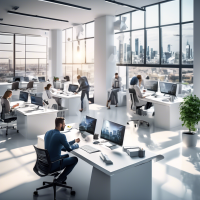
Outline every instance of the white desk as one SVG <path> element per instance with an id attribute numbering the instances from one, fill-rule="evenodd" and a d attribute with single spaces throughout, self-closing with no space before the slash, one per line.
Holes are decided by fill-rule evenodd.
<path id="1" fill-rule="evenodd" d="M 88 136 L 88 141 L 83 140 L 78 130 L 74 129 L 68 133 L 64 133 L 69 141 L 74 139 L 78 137 L 81 139 L 80 146 L 87 144 L 96 148 L 107 154 L 109 158 L 113 161 L 113 165 L 107 165 L 103 162 L 99 156 L 100 152 L 90 154 L 86 152 L 79 148 L 71 152 L 74 155 L 78 157 L 93 166 L 88 197 L 87 200 L 121 200 L 125 198 L 127 200 L 135 199 L 138 200 L 152 200 L 152 160 L 155 159 L 160 160 L 164 158 L 162 155 L 157 155 L 154 153 L 147 151 L 144 158 L 134 157 L 133 158 L 129 157 L 127 153 L 122 150 L 122 147 L 112 150 L 102 145 L 95 145 L 91 142 L 93 142 L 92 135 Z M 38 136 L 38 148 L 44 148 L 44 135 L 40 135 L 42 136 Z M 80 173 L 75 175 L 80 178 L 82 173 L 84 173 L 84 168 Z"/>
<path id="2" fill-rule="evenodd" d="M 18 108 L 14 110 L 16 110 L 17 118 L 17 129 L 18 129 L 20 134 L 24 136 L 25 138 L 29 139 L 33 139 L 37 138 L 37 135 L 45 134 L 47 131 L 55 128 L 55 119 L 57 116 L 58 110 L 49 109 L 45 110 L 40 110 L 32 111 L 30 112 L 31 107 L 28 107 L 24 108 Z M 19 103 L 17 102 L 11 102 L 14 104 Z"/>

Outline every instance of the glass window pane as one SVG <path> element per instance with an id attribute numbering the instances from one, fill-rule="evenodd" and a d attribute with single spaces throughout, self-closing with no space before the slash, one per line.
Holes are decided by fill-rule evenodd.
<path id="1" fill-rule="evenodd" d="M 119 66 L 118 69 L 118 73 L 119 75 L 122 79 L 122 90 L 125 90 L 126 88 L 126 66 Z"/>
<path id="2" fill-rule="evenodd" d="M 13 51 L 12 51 L 8 50 L 10 51 L 4 50 L 0 50 L 0 58 L 13 60 Z"/>
<path id="3" fill-rule="evenodd" d="M 94 64 L 83 64 L 82 67 L 82 76 L 86 76 L 88 80 L 90 86 L 93 86 L 94 84 Z"/>
<path id="4" fill-rule="evenodd" d="M 65 43 L 62 43 L 62 63 L 65 63 L 65 53 L 66 55 L 65 50 Z"/>
<path id="5" fill-rule="evenodd" d="M 78 75 L 82 76 L 82 65 L 73 65 L 73 79 L 72 80 L 73 84 L 78 84 L 77 77 Z"/>
<path id="6" fill-rule="evenodd" d="M 93 22 L 86 24 L 86 38 L 93 37 L 94 37 L 94 22 Z"/>
<path id="7" fill-rule="evenodd" d="M 191 68 L 186 68 L 182 69 L 182 78 L 181 93 L 184 97 L 185 96 L 189 95 L 193 93 L 193 69 Z"/>
<path id="8" fill-rule="evenodd" d="M 137 29 L 144 28 L 144 11 L 134 11 L 136 12 L 132 12 L 132 29 Z"/>
<path id="9" fill-rule="evenodd" d="M 72 42 L 67 42 L 66 45 L 66 63 L 72 63 Z"/>
<path id="10" fill-rule="evenodd" d="M 9 80 L 11 80 L 14 75 L 14 73 L 13 64 L 11 59 L 6 58 L 4 59 L 0 59 L 0 82 L 5 82 Z"/>
<path id="11" fill-rule="evenodd" d="M 84 39 L 85 37 L 85 25 L 86 24 L 82 25 L 82 29 L 80 26 L 77 26 L 73 27 L 73 40 Z"/>
<path id="12" fill-rule="evenodd" d="M 162 39 L 161 48 L 161 63 L 164 64 L 179 64 L 179 25 L 175 25 L 177 26 L 173 26 L 165 27 L 161 28 Z"/>
<path id="13" fill-rule="evenodd" d="M 194 6 L 193 4 L 194 0 L 182 0 L 182 22 L 189 21 L 193 21 L 193 14 Z"/>
<path id="14" fill-rule="evenodd" d="M 17 45 L 17 43 L 15 47 L 16 49 L 16 55 L 15 53 L 16 58 L 25 58 L 25 45 Z"/>
<path id="15" fill-rule="evenodd" d="M 122 15 L 121 16 L 121 21 L 125 22 L 126 26 L 127 26 L 126 30 L 122 30 L 125 31 L 130 30 L 130 13 Z"/>
<path id="16" fill-rule="evenodd" d="M 44 53 L 28 52 L 26 52 L 26 58 L 45 58 L 46 60 L 46 52 Z"/>
<path id="17" fill-rule="evenodd" d="M 66 29 L 66 42 L 72 41 L 72 28 L 68 28 L 70 29 Z"/>
<path id="18" fill-rule="evenodd" d="M 14 42 L 21 44 L 25 44 L 25 35 L 16 35 L 15 39 L 16 41 Z"/>
<path id="19" fill-rule="evenodd" d="M 94 39 L 87 39 L 86 42 L 86 63 L 94 63 Z"/>
<path id="20" fill-rule="evenodd" d="M 9 52 L 10 50 L 12 53 L 13 49 L 13 45 L 9 43 L 5 44 L 6 43 L 2 44 L 4 43 L 0 43 L 0 51 L 5 51 Z"/>
<path id="21" fill-rule="evenodd" d="M 46 52 L 46 46 L 32 45 L 26 45 L 26 52 L 34 52 L 41 53 L 39 52 L 44 53 Z M 20 45 L 18 46 L 22 46 L 24 45 Z"/>
<path id="22" fill-rule="evenodd" d="M 13 35 L 9 34 L 11 35 L 1 34 L 0 35 L 0 43 L 11 43 L 12 45 L 13 41 Z"/>
<path id="23" fill-rule="evenodd" d="M 66 65 L 65 74 L 65 76 L 69 76 L 70 78 L 71 83 L 72 81 L 72 72 L 73 66 L 71 65 Z"/>
<path id="24" fill-rule="evenodd" d="M 26 36 L 26 44 L 35 44 L 42 45 L 46 45 L 46 37 L 40 37 Z"/>
<path id="25" fill-rule="evenodd" d="M 182 27 L 182 64 L 191 64 L 192 66 L 193 62 L 194 49 L 193 46 L 193 23 L 189 24 L 183 24 Z"/>
<path id="26" fill-rule="evenodd" d="M 122 64 L 131 63 L 131 54 L 130 37 L 130 33 L 129 32 L 127 33 L 116 34 L 115 36 L 115 40 L 116 54 L 117 55 L 116 58 L 116 62 Z M 114 52 L 113 53 L 114 55 Z"/>
<path id="27" fill-rule="evenodd" d="M 158 5 L 156 5 L 152 6 L 146 7 L 146 27 L 149 27 L 158 26 L 159 20 L 158 15 L 159 17 L 158 9 Z"/>
<path id="28" fill-rule="evenodd" d="M 25 59 L 16 59 L 15 62 L 15 76 L 25 76 Z"/>
<path id="29" fill-rule="evenodd" d="M 62 68 L 63 72 L 62 70 L 63 74 L 63 77 L 67 76 L 65 75 L 66 73 L 66 65 L 64 64 L 63 63 Z"/>
<path id="30" fill-rule="evenodd" d="M 164 3 L 161 3 L 161 25 L 177 23 L 179 23 L 179 0 L 176 0 L 168 2 Z"/>
<path id="31" fill-rule="evenodd" d="M 147 32 L 147 39 L 146 56 L 146 63 L 149 64 L 159 64 L 160 55 L 159 54 L 159 30 L 158 28 L 154 28 L 152 29 L 148 29 Z"/>
<path id="32" fill-rule="evenodd" d="M 120 22 L 120 17 L 118 16 L 116 17 L 115 18 L 115 22 L 118 22 L 116 21 Z M 120 30 L 116 30 L 120 27 L 116 27 L 115 29 L 114 27 L 114 33 L 119 32 L 120 32 Z"/>
<path id="33" fill-rule="evenodd" d="M 85 63 L 85 40 L 82 40 L 78 41 L 74 41 L 73 44 L 73 63 Z"/>
<path id="34" fill-rule="evenodd" d="M 42 76 L 46 78 L 46 59 L 39 59 L 39 71 L 38 76 Z"/>
<path id="35" fill-rule="evenodd" d="M 66 41 L 65 38 L 65 30 L 63 30 L 62 33 L 62 42 L 64 43 Z"/>
<path id="36" fill-rule="evenodd" d="M 38 70 L 39 64 L 39 59 L 26 59 L 26 76 L 34 76 L 34 77 L 38 76 L 38 74 L 39 68 Z"/>
<path id="37" fill-rule="evenodd" d="M 132 34 L 132 63 L 135 64 L 144 64 L 144 30 L 139 30 L 141 31 L 133 31 Z"/>

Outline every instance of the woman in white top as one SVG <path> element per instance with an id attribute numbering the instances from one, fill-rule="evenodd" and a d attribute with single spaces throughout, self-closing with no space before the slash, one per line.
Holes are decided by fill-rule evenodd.
<path id="1" fill-rule="evenodd" d="M 150 102 L 143 101 L 142 99 L 148 96 L 149 95 L 144 96 L 141 91 L 140 88 L 142 82 L 142 78 L 141 75 L 136 76 L 138 77 L 133 77 L 130 82 L 130 90 L 131 88 L 135 89 L 137 97 L 139 98 L 139 104 L 138 102 L 136 106 L 138 107 L 143 106 L 145 106 L 145 109 L 149 109 L 152 105 L 152 103 Z"/>

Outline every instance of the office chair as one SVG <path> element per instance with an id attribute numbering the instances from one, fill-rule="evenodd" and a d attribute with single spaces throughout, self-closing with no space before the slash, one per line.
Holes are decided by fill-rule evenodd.
<path id="1" fill-rule="evenodd" d="M 47 95 L 46 89 L 44 92 L 43 90 L 43 95 L 42 96 L 43 100 L 47 100 L 49 104 L 48 105 L 49 109 L 51 109 L 53 105 L 56 105 L 56 109 L 58 110 L 58 105 L 55 99 L 51 98 L 51 100 Z"/>
<path id="2" fill-rule="evenodd" d="M 27 90 L 31 90 L 31 91 L 35 88 L 33 87 L 34 83 L 33 81 L 29 81 L 27 84 L 27 87 L 25 88 L 21 88 L 19 89 L 24 91 Z"/>
<path id="3" fill-rule="evenodd" d="M 6 118 L 5 108 L 5 104 L 1 105 L 1 102 L 0 105 L 0 109 L 1 117 L 0 121 L 7 124 L 7 126 L 5 127 L 1 127 L 1 129 L 6 128 L 6 137 L 8 134 L 8 129 L 9 129 L 13 128 L 14 130 L 14 126 L 10 126 L 9 128 L 8 124 L 12 122 L 17 120 L 17 117 L 12 117 Z M 17 132 L 18 134 L 18 129 Z"/>
<path id="4" fill-rule="evenodd" d="M 145 116 L 146 114 L 147 113 L 140 108 L 143 106 L 137 106 L 137 103 L 139 103 L 139 100 L 137 95 L 135 89 L 129 89 L 129 91 L 131 99 L 131 110 L 135 111 L 135 114 L 140 115 L 141 115 Z M 131 120 L 126 123 L 129 125 L 129 122 L 133 121 L 135 123 L 135 127 L 137 126 L 136 123 L 137 123 L 139 128 L 140 124 L 146 124 L 149 128 L 149 123 L 147 121 L 141 120 Z"/>
<path id="5" fill-rule="evenodd" d="M 13 82 L 12 85 L 12 89 L 10 90 L 18 90 L 19 88 L 19 82 Z"/>
<path id="6" fill-rule="evenodd" d="M 54 176 L 54 181 L 56 176 L 57 177 L 61 172 L 62 171 L 58 171 L 56 172 L 50 173 L 51 165 L 54 163 L 59 161 L 60 163 L 60 168 L 63 160 L 63 158 L 59 159 L 53 162 L 50 161 L 50 157 L 48 151 L 44 149 L 40 149 L 34 146 L 36 152 L 37 158 L 35 165 L 33 169 L 33 170 L 37 175 L 41 177 L 50 176 Z M 63 182 L 62 184 L 51 182 L 43 182 L 43 187 L 37 188 L 36 189 L 33 194 L 36 195 L 38 195 L 38 190 L 41 190 L 46 188 L 53 187 L 54 193 L 54 200 L 56 200 L 56 186 L 63 187 L 63 188 L 67 188 L 71 189 L 71 195 L 75 195 L 75 191 L 72 190 L 72 187 L 66 185 L 66 182 Z M 69 157 L 69 155 L 66 155 L 66 157 Z"/>

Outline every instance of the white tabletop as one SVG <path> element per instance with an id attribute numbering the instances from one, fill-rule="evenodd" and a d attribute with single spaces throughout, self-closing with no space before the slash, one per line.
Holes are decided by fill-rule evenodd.
<path id="1" fill-rule="evenodd" d="M 80 147 L 84 145 L 89 145 L 101 151 L 90 154 L 80 148 L 72 151 L 71 153 L 80 158 L 91 165 L 108 175 L 112 175 L 127 169 L 131 167 L 135 167 L 142 164 L 150 161 L 155 158 L 163 159 L 164 157 L 161 155 L 156 155 L 155 153 L 148 151 L 145 152 L 145 157 L 143 158 L 135 157 L 131 157 L 120 147 L 114 150 L 111 150 L 107 147 L 102 144 L 93 144 L 93 135 L 91 135 L 87 136 L 87 141 L 86 141 L 82 138 L 81 134 L 78 130 L 74 129 L 73 128 L 70 132 L 64 133 L 66 136 L 68 141 L 78 138 L 81 140 L 79 144 Z M 108 165 L 104 162 L 101 160 L 100 156 L 101 152 L 108 156 L 112 161 L 113 163 L 112 165 Z M 41 135 L 37 137 L 39 138 L 39 139 L 44 141 L 44 135 Z"/>
<path id="2" fill-rule="evenodd" d="M 0 86 L 3 85 L 11 85 L 13 83 L 4 82 L 0 82 Z"/>
<path id="3" fill-rule="evenodd" d="M 73 98 L 80 98 L 81 94 L 79 93 L 75 95 L 76 94 L 69 94 L 68 96 L 65 94 L 60 94 L 60 92 L 56 92 L 58 93 L 55 92 L 51 94 L 53 95 L 52 96 L 60 98 L 68 98 L 66 99 Z M 61 93 L 63 93 L 62 91 Z"/>

